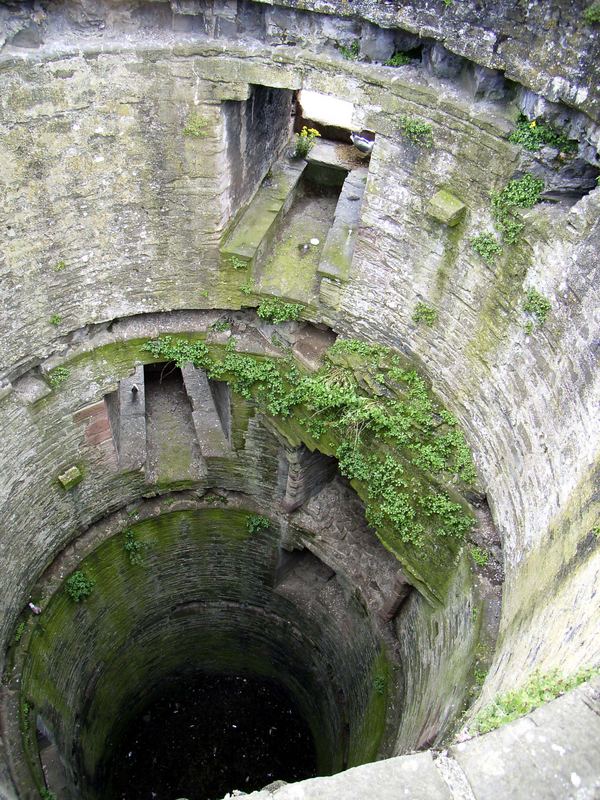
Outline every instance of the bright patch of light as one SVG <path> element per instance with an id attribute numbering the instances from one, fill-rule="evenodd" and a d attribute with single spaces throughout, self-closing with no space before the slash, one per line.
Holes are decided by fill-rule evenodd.
<path id="1" fill-rule="evenodd" d="M 332 96 L 308 90 L 302 90 L 299 94 L 299 100 L 303 113 L 303 118 L 326 125 L 330 125 L 352 130 L 352 119 L 354 107 L 351 102 L 339 99 Z"/>

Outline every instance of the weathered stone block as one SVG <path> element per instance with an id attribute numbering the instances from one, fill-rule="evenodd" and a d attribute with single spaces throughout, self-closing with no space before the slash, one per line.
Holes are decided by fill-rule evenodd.
<path id="1" fill-rule="evenodd" d="M 77 466 L 72 466 L 63 473 L 58 475 L 58 480 L 65 490 L 69 490 L 78 484 L 83 478 L 83 474 Z"/>
<path id="2" fill-rule="evenodd" d="M 457 198 L 449 192 L 445 190 L 439 190 L 431 199 L 428 205 L 427 210 L 428 215 L 440 222 L 450 226 L 454 226 L 458 224 L 464 216 L 467 207 Z"/>

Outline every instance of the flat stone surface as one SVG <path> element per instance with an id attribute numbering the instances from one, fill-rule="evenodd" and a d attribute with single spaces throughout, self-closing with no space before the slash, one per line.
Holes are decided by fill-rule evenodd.
<path id="1" fill-rule="evenodd" d="M 255 792 L 246 796 L 247 800 L 451 800 L 451 794 L 434 766 L 432 757 L 429 752 L 425 752 L 386 760 L 354 768 L 330 777 L 317 778 L 287 785 L 273 793 L 266 791 Z"/>
<path id="2" fill-rule="evenodd" d="M 588 686 L 583 686 L 536 710 L 529 716 L 515 721 L 489 734 L 481 736 L 451 748 L 450 753 L 464 770 L 477 800 L 497 800 L 502 797 L 517 800 L 566 800 L 570 798 L 597 798 L 600 794 L 600 759 L 598 745 L 600 738 L 600 714 L 592 709 L 599 706 L 600 679 L 596 679 Z"/>

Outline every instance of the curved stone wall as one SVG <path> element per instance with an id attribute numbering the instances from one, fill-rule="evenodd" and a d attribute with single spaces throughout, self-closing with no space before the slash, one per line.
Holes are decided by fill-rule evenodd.
<path id="1" fill-rule="evenodd" d="M 417 362 L 466 431 L 494 521 L 502 537 L 506 575 L 499 643 L 479 704 L 539 669 L 559 667 L 568 672 L 600 661 L 597 581 L 600 568 L 598 479 L 600 439 L 596 418 L 600 391 L 598 376 L 599 188 L 578 199 L 538 204 L 525 213 L 522 239 L 490 266 L 472 250 L 471 238 L 493 228 L 490 195 L 527 170 L 548 177 L 546 166 L 506 139 L 518 112 L 509 95 L 479 97 L 470 83 L 411 67 L 400 70 L 342 59 L 333 47 L 317 53 L 310 36 L 302 49 L 264 42 L 264 8 L 248 3 L 240 17 L 215 14 L 212 39 L 194 29 L 196 14 L 185 15 L 185 30 L 161 19 L 160 4 L 146 4 L 138 15 L 66 3 L 33 24 L 27 15 L 7 17 L 9 36 L 21 36 L 0 53 L 2 118 L 0 228 L 5 235 L 0 260 L 2 317 L 0 405 L 2 484 L 2 654 L 10 642 L 22 607 L 38 595 L 38 580 L 59 554 L 98 521 L 138 500 L 149 490 L 140 472 L 120 472 L 112 442 L 96 435 L 80 412 L 116 388 L 139 361 L 139 340 L 170 330 L 199 330 L 198 309 L 237 309 L 258 304 L 259 296 L 243 293 L 244 277 L 223 266 L 218 245 L 286 146 L 292 91 L 307 87 L 354 103 L 354 126 L 375 132 L 352 264 L 334 296 L 309 302 L 303 316 L 342 334 L 387 344 Z M 472 609 L 478 602 L 459 576 L 443 610 L 432 610 L 414 595 L 393 624 L 397 632 L 410 630 L 397 655 L 405 716 L 386 741 L 397 741 L 395 752 L 427 744 L 450 724 L 463 703 L 474 644 Z M 553 101 L 561 100 L 593 117 L 596 102 L 592 55 L 598 36 L 589 34 L 579 76 L 569 55 L 555 66 L 556 50 L 541 51 L 533 73 L 515 50 L 516 26 L 494 11 L 494 43 L 467 51 L 469 38 L 456 36 L 457 24 L 469 24 L 471 9 L 455 1 L 434 23 L 429 8 L 403 9 L 397 25 L 422 36 L 446 39 L 447 48 L 509 75 Z M 202 490 L 215 486 L 252 496 L 257 511 L 271 511 L 280 461 L 277 439 L 238 405 L 237 441 L 251 442 L 239 462 L 210 461 Z M 466 208 L 461 222 L 452 228 L 429 215 L 429 201 L 438 190 L 450 191 Z M 433 148 L 418 149 L 402 135 L 400 118 L 407 114 L 432 124 Z M 528 332 L 523 304 L 531 287 L 550 300 L 548 321 Z M 76 380 L 50 394 L 48 370 L 77 357 Z M 373 597 L 373 611 L 392 582 L 392 566 L 378 555 L 370 573 L 384 576 Z M 61 490 L 56 476 L 76 464 L 85 475 L 75 494 Z M 554 30 L 565 52 L 582 38 L 582 28 L 574 21 Z M 598 130 L 579 118 L 580 150 L 587 159 Z M 438 312 L 432 328 L 412 319 L 418 301 Z M 332 16 L 332 40 L 353 41 L 356 18 L 337 29 Z M 387 7 L 359 11 L 385 28 L 391 24 Z M 452 647 L 464 644 L 457 659 L 464 680 L 453 682 Z M 525 23 L 549 42 L 554 34 L 543 33 L 532 9 Z M 317 555 L 336 550 L 317 533 Z M 201 136 L 183 134 L 190 122 L 199 125 Z M 269 130 L 261 116 L 270 113 L 276 121 Z"/>

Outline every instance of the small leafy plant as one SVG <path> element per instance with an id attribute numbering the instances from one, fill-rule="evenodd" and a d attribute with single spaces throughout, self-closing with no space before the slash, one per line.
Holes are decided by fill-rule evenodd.
<path id="1" fill-rule="evenodd" d="M 415 323 L 423 323 L 431 328 L 435 323 L 437 321 L 438 313 L 435 309 L 422 302 L 418 302 L 413 313 L 412 318 Z"/>
<path id="2" fill-rule="evenodd" d="M 473 249 L 488 265 L 493 266 L 495 263 L 496 257 L 502 253 L 502 247 L 494 235 L 490 233 L 482 233 L 471 239 L 471 244 Z"/>
<path id="3" fill-rule="evenodd" d="M 210 326 L 211 329 L 216 332 L 223 332 L 231 329 L 231 324 L 228 320 L 224 319 L 222 320 L 218 320 L 212 323 Z"/>
<path id="4" fill-rule="evenodd" d="M 15 643 L 19 643 L 26 630 L 26 624 L 25 622 L 21 622 L 17 627 L 15 633 L 14 639 Z"/>
<path id="5" fill-rule="evenodd" d="M 586 23 L 591 25 L 600 23 L 600 2 L 595 2 L 586 8 L 583 13 L 583 18 Z"/>
<path id="6" fill-rule="evenodd" d="M 344 59 L 353 61 L 358 60 L 360 53 L 360 44 L 359 40 L 355 40 L 348 46 L 340 44 L 338 47 L 340 53 Z"/>
<path id="7" fill-rule="evenodd" d="M 52 792 L 46 788 L 43 788 L 40 792 L 40 794 L 41 800 L 56 800 L 56 795 Z"/>
<path id="8" fill-rule="evenodd" d="M 257 309 L 257 315 L 262 319 L 278 324 L 287 321 L 293 321 L 298 320 L 303 309 L 303 305 L 297 304 L 286 303 L 276 298 L 265 298 L 260 304 Z"/>
<path id="9" fill-rule="evenodd" d="M 95 581 L 87 576 L 84 572 L 77 570 L 66 581 L 65 586 L 68 596 L 75 602 L 79 602 L 86 598 L 92 593 Z"/>
<path id="10" fill-rule="evenodd" d="M 240 286 L 240 291 L 243 295 L 247 296 L 251 294 L 253 290 L 252 283 L 248 282 Z"/>
<path id="11" fill-rule="evenodd" d="M 475 546 L 470 549 L 470 555 L 475 564 L 482 567 L 486 566 L 488 564 L 490 556 L 489 552 L 483 548 Z"/>
<path id="12" fill-rule="evenodd" d="M 208 289 L 204 289 L 199 292 L 199 296 L 204 299 L 208 299 L 209 295 L 209 293 Z"/>
<path id="13" fill-rule="evenodd" d="M 229 262 L 231 266 L 232 266 L 234 270 L 244 270 L 248 269 L 248 262 L 237 256 L 234 255 L 229 258 Z"/>
<path id="14" fill-rule="evenodd" d="M 386 683 L 385 678 L 381 675 L 376 675 L 373 680 L 373 687 L 376 693 L 380 695 L 384 695 L 385 693 Z"/>
<path id="15" fill-rule="evenodd" d="M 248 516 L 246 523 L 246 527 L 249 534 L 256 534 L 263 530 L 269 529 L 270 521 L 267 517 L 254 514 Z"/>
<path id="16" fill-rule="evenodd" d="M 306 158 L 314 146 L 315 139 L 320 137 L 321 135 L 317 129 L 311 128 L 304 126 L 299 134 L 296 134 L 295 139 L 294 157 L 299 157 Z"/>
<path id="17" fill-rule="evenodd" d="M 527 293 L 523 306 L 524 311 L 533 315 L 538 326 L 541 327 L 547 320 L 551 307 L 550 301 L 543 295 L 534 288 L 530 288 Z"/>
<path id="18" fill-rule="evenodd" d="M 134 531 L 130 529 L 125 531 L 125 536 L 124 549 L 126 552 L 132 565 L 143 565 L 143 555 L 144 545 L 138 540 Z"/>
<path id="19" fill-rule="evenodd" d="M 53 270 L 53 271 L 58 272 L 63 271 L 67 266 L 66 262 L 64 260 L 60 260 L 54 265 Z"/>
<path id="20" fill-rule="evenodd" d="M 192 113 L 187 117 L 185 126 L 183 130 L 183 135 L 189 137 L 198 138 L 202 138 L 206 136 L 208 132 L 208 122 L 197 113 Z"/>
<path id="21" fill-rule="evenodd" d="M 412 59 L 404 52 L 398 51 L 393 54 L 389 59 L 383 62 L 385 66 L 395 67 L 399 67 L 410 63 Z"/>
<path id="22" fill-rule="evenodd" d="M 577 147 L 577 142 L 569 139 L 566 135 L 556 128 L 549 124 L 537 120 L 529 121 L 523 114 L 519 119 L 515 128 L 509 136 L 509 141 L 520 144 L 526 149 L 530 151 L 536 151 L 547 145 L 558 149 L 563 152 L 573 152 Z"/>
<path id="23" fill-rule="evenodd" d="M 475 717 L 470 727 L 472 733 L 486 733 L 526 714 L 581 684 L 600 672 L 599 668 L 585 668 L 566 678 L 557 669 L 544 674 L 536 671 L 521 688 L 500 695 L 490 704 L 479 711 Z"/>
<path id="24" fill-rule="evenodd" d="M 62 322 L 62 318 L 60 315 L 56 314 L 52 314 L 49 319 L 50 324 L 57 326 Z"/>
<path id="25" fill-rule="evenodd" d="M 51 371 L 48 375 L 48 381 L 50 385 L 53 389 L 59 388 L 69 377 L 71 373 L 69 368 L 62 366 L 58 366 Z"/>
<path id="26" fill-rule="evenodd" d="M 423 122 L 411 116 L 405 115 L 400 118 L 400 126 L 402 134 L 413 144 L 420 147 L 430 148 L 433 144 L 432 126 L 429 123 Z"/>
<path id="27" fill-rule="evenodd" d="M 492 203 L 492 212 L 496 227 L 502 235 L 503 240 L 509 244 L 514 244 L 518 239 L 524 228 L 524 224 L 518 213 L 519 208 L 531 208 L 539 201 L 540 195 L 544 187 L 544 181 L 526 172 L 523 178 L 511 180 L 504 189 L 499 192 L 494 192 L 491 197 Z"/>

